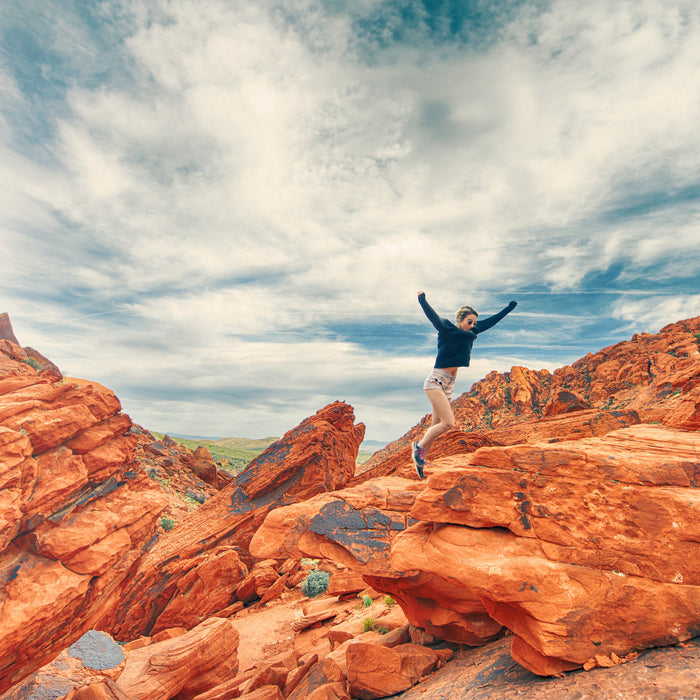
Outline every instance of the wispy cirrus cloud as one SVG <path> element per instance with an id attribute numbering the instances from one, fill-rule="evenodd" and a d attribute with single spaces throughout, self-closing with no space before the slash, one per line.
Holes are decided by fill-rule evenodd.
<path id="1" fill-rule="evenodd" d="M 443 315 L 467 301 L 489 314 L 516 297 L 519 310 L 479 342 L 472 367 L 459 374 L 463 389 L 488 371 L 517 363 L 550 368 L 634 333 L 700 313 L 700 300 L 687 292 L 699 282 L 698 171 L 696 83 L 700 74 L 700 10 L 690 1 L 606 3 L 598 0 L 574 8 L 568 1 L 441 5 L 431 10 L 426 3 L 219 2 L 111 0 L 98 6 L 33 0 L 3 6 L 0 56 L 0 234 L 6 262 L 0 295 L 22 341 L 39 348 L 71 373 L 97 379 L 115 389 L 134 419 L 150 427 L 188 433 L 268 435 L 283 432 L 330 399 L 353 401 L 371 437 L 392 439 L 428 410 L 419 383 L 429 367 L 434 339 L 414 296 L 422 288 Z"/>

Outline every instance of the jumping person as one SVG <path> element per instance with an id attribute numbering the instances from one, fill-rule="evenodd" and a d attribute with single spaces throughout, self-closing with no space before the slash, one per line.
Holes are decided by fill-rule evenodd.
<path id="1" fill-rule="evenodd" d="M 423 387 L 433 409 L 431 425 L 420 440 L 412 443 L 412 457 L 417 475 L 423 479 L 427 453 L 436 438 L 454 427 L 455 421 L 451 406 L 452 392 L 459 366 L 469 366 L 472 345 L 478 334 L 491 328 L 517 306 L 517 301 L 512 301 L 502 310 L 496 314 L 477 322 L 477 312 L 470 306 L 461 306 L 456 313 L 456 325 L 446 319 L 440 317 L 428 303 L 422 290 L 418 295 L 418 300 L 426 315 L 438 332 L 437 345 L 437 356 L 434 368 L 425 381 Z"/>

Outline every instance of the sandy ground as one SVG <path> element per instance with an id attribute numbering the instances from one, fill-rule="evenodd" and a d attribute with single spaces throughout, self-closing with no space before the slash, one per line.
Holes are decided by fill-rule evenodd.
<path id="1" fill-rule="evenodd" d="M 249 614 L 239 614 L 228 619 L 234 624 L 240 635 L 238 651 L 239 663 L 239 668 L 241 672 L 258 662 L 282 652 L 294 650 L 294 633 L 291 626 L 292 621 L 302 616 L 300 601 L 296 600 L 286 603 L 274 605 L 251 611 Z"/>

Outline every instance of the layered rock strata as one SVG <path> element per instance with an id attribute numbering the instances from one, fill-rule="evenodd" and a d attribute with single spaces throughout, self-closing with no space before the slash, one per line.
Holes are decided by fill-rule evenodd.
<path id="1" fill-rule="evenodd" d="M 168 537 L 163 537 L 144 555 L 129 581 L 114 598 L 103 624 L 116 638 L 125 640 L 179 625 L 190 626 L 236 601 L 236 592 L 256 560 L 248 554 L 248 545 L 256 529 L 272 509 L 304 499 L 327 490 L 341 488 L 354 473 L 356 456 L 364 435 L 364 425 L 354 423 L 353 407 L 341 402 L 335 402 L 317 412 L 268 448 L 228 485 L 180 524 Z"/>
<path id="2" fill-rule="evenodd" d="M 553 372 L 516 367 L 505 373 L 493 372 L 474 384 L 469 392 L 458 397 L 453 404 L 457 429 L 438 438 L 431 451 L 433 458 L 454 454 L 459 441 L 467 442 L 462 452 L 474 451 L 474 435 L 480 434 L 492 444 L 513 445 L 513 440 L 534 442 L 543 439 L 528 426 L 539 425 L 542 418 L 570 416 L 576 422 L 577 412 L 595 409 L 576 432 L 552 430 L 547 439 L 562 440 L 601 435 L 623 425 L 609 426 L 612 411 L 626 425 L 657 422 L 672 427 L 694 430 L 700 429 L 700 316 L 668 325 L 655 334 L 642 333 L 586 356 Z M 403 436 L 376 453 L 363 467 L 373 476 L 390 474 L 404 465 L 409 443 L 420 436 L 429 425 L 430 416 L 426 416 Z M 515 429 L 519 423 L 529 424 L 520 430 Z M 585 425 L 590 419 L 598 424 Z M 602 422 L 595 416 L 606 416 Z"/>
<path id="3" fill-rule="evenodd" d="M 622 657 L 632 650 L 687 641 L 700 632 L 700 580 L 696 565 L 700 552 L 700 434 L 651 425 L 639 425 L 575 442 L 482 448 L 467 456 L 438 459 L 425 489 L 408 497 L 402 478 L 384 478 L 381 499 L 366 485 L 338 492 L 271 513 L 251 543 L 251 550 L 259 555 L 329 556 L 362 573 L 368 584 L 397 598 L 410 622 L 443 639 L 473 645 L 495 638 L 503 626 L 513 632 L 512 656 L 535 674 L 549 675 L 580 667 L 597 655 Z M 400 519 L 388 504 L 403 503 Z"/>
<path id="4" fill-rule="evenodd" d="M 136 436 L 130 432 L 131 424 L 114 393 L 98 384 L 63 380 L 52 370 L 37 372 L 24 349 L 8 339 L 0 340 L 0 690 L 15 683 L 93 626 L 100 617 L 105 599 L 120 586 L 154 534 L 165 500 L 159 488 L 132 460 Z"/>

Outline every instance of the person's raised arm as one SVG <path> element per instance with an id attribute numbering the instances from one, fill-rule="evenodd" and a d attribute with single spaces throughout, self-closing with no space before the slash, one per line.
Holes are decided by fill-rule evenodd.
<path id="1" fill-rule="evenodd" d="M 425 297 L 425 293 L 421 291 L 422 292 L 418 292 L 418 300 L 424 312 L 433 325 L 438 331 L 443 330 L 444 327 L 441 319 L 434 309 L 430 306 Z"/>
<path id="2" fill-rule="evenodd" d="M 511 301 L 506 307 L 496 314 L 483 319 L 478 319 L 473 331 L 478 334 L 492 327 L 501 320 L 517 306 L 517 301 Z"/>

